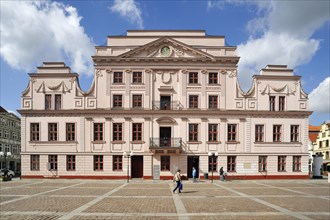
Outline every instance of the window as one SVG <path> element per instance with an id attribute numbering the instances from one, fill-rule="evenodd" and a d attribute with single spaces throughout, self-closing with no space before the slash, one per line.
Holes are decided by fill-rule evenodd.
<path id="1" fill-rule="evenodd" d="M 142 72 L 133 72 L 133 77 L 132 82 L 135 83 L 142 83 Z"/>
<path id="2" fill-rule="evenodd" d="M 267 156 L 259 156 L 259 172 L 266 172 L 267 170 Z"/>
<path id="3" fill-rule="evenodd" d="M 264 125 L 256 125 L 255 128 L 255 142 L 263 142 L 264 140 Z"/>
<path id="4" fill-rule="evenodd" d="M 161 156 L 161 171 L 170 171 L 170 156 Z"/>
<path id="5" fill-rule="evenodd" d="M 218 73 L 216 72 L 210 72 L 209 75 L 209 84 L 217 84 L 218 82 Z"/>
<path id="6" fill-rule="evenodd" d="M 227 136 L 228 136 L 227 138 L 228 142 L 233 142 L 237 141 L 237 124 L 228 124 L 228 132 Z"/>
<path id="7" fill-rule="evenodd" d="M 135 108 L 141 108 L 142 106 L 142 95 L 133 95 L 133 100 L 132 107 Z"/>
<path id="8" fill-rule="evenodd" d="M 30 126 L 30 141 L 39 141 L 40 139 L 40 134 L 39 123 L 31 123 Z"/>
<path id="9" fill-rule="evenodd" d="M 301 170 L 301 156 L 293 156 L 293 172 L 300 172 Z"/>
<path id="10" fill-rule="evenodd" d="M 269 102 L 270 106 L 268 107 L 270 107 L 270 111 L 275 111 L 275 96 L 270 96 L 269 98 Z"/>
<path id="11" fill-rule="evenodd" d="M 279 156 L 278 159 L 278 170 L 279 172 L 283 172 L 286 171 L 286 156 Z"/>
<path id="12" fill-rule="evenodd" d="M 120 155 L 114 155 L 113 158 L 113 171 L 122 171 L 122 164 L 123 166 L 122 156 Z"/>
<path id="13" fill-rule="evenodd" d="M 38 155 L 31 155 L 30 158 L 30 169 L 31 171 L 36 170 L 36 171 L 40 170 L 40 156 Z"/>
<path id="14" fill-rule="evenodd" d="M 189 84 L 197 84 L 198 82 L 198 72 L 189 72 Z"/>
<path id="15" fill-rule="evenodd" d="M 122 141 L 122 123 L 113 123 L 113 141 Z"/>
<path id="16" fill-rule="evenodd" d="M 273 142 L 281 142 L 281 125 L 273 125 Z"/>
<path id="17" fill-rule="evenodd" d="M 208 159 L 208 171 L 211 172 L 213 172 L 211 171 L 217 172 L 217 159 L 218 157 L 213 156 L 209 156 Z"/>
<path id="18" fill-rule="evenodd" d="M 284 111 L 285 107 L 285 96 L 280 96 L 279 99 L 279 111 Z"/>
<path id="19" fill-rule="evenodd" d="M 45 110 L 50 110 L 51 108 L 51 95 L 45 95 Z"/>
<path id="20" fill-rule="evenodd" d="M 142 123 L 133 123 L 133 134 L 132 141 L 142 141 Z"/>
<path id="21" fill-rule="evenodd" d="M 76 165 L 75 155 L 67 155 L 66 158 L 67 163 L 66 161 L 67 172 L 68 171 L 75 171 Z"/>
<path id="22" fill-rule="evenodd" d="M 121 72 L 114 72 L 113 77 L 113 83 L 123 83 L 123 73 Z"/>
<path id="23" fill-rule="evenodd" d="M 101 155 L 94 155 L 94 171 L 103 171 L 103 156 Z"/>
<path id="24" fill-rule="evenodd" d="M 208 133 L 209 134 L 208 141 L 213 142 L 214 142 L 218 141 L 217 136 L 218 138 L 218 125 L 216 124 L 209 124 Z"/>
<path id="25" fill-rule="evenodd" d="M 291 130 L 291 134 L 290 136 L 291 142 L 298 142 L 299 140 L 299 125 L 291 125 L 291 129 L 289 130 Z"/>
<path id="26" fill-rule="evenodd" d="M 227 159 L 227 172 L 236 172 L 236 156 L 228 156 Z"/>
<path id="27" fill-rule="evenodd" d="M 189 108 L 195 109 L 198 108 L 198 95 L 190 95 L 189 98 Z"/>
<path id="28" fill-rule="evenodd" d="M 66 141 L 75 141 L 75 123 L 66 123 Z"/>
<path id="29" fill-rule="evenodd" d="M 113 95 L 113 108 L 122 108 L 122 95 Z"/>
<path id="30" fill-rule="evenodd" d="M 8 139 L 10 135 L 9 136 L 9 131 L 5 131 L 4 134 L 4 138 Z"/>
<path id="31" fill-rule="evenodd" d="M 189 141 L 198 141 L 198 124 L 189 124 Z"/>
<path id="32" fill-rule="evenodd" d="M 218 96 L 214 96 L 212 95 L 210 96 L 209 97 L 209 109 L 217 109 L 218 107 Z"/>
<path id="33" fill-rule="evenodd" d="M 48 141 L 56 141 L 58 140 L 57 129 L 57 123 L 49 123 L 48 126 Z"/>
<path id="34" fill-rule="evenodd" d="M 56 95 L 55 96 L 55 110 L 60 110 L 61 108 L 61 100 L 62 96 L 58 94 Z"/>
<path id="35" fill-rule="evenodd" d="M 329 147 L 329 140 L 326 140 L 325 145 L 325 147 Z"/>
<path id="36" fill-rule="evenodd" d="M 48 156 L 49 170 L 57 170 L 57 155 L 50 155 Z"/>
<path id="37" fill-rule="evenodd" d="M 94 123 L 94 141 L 103 141 L 103 123 Z"/>

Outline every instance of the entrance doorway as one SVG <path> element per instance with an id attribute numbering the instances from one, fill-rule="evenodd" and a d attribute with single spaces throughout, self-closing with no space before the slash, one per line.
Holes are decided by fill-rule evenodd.
<path id="1" fill-rule="evenodd" d="M 199 157 L 197 156 L 188 156 L 188 167 L 187 165 L 188 169 L 187 171 L 188 175 L 188 178 L 192 178 L 192 169 L 194 166 L 197 172 L 197 178 L 199 178 Z"/>
<path id="2" fill-rule="evenodd" d="M 171 127 L 160 127 L 160 136 L 159 134 L 160 140 L 160 147 L 170 147 L 171 145 Z"/>
<path id="3" fill-rule="evenodd" d="M 143 178 L 143 156 L 132 156 L 131 159 L 131 174 L 132 178 Z"/>
<path id="4" fill-rule="evenodd" d="M 170 110 L 171 108 L 171 96 L 161 96 L 160 99 L 160 109 L 163 110 Z"/>

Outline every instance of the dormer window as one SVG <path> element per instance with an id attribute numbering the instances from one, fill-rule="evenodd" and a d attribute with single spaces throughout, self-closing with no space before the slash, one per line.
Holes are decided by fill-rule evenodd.
<path id="1" fill-rule="evenodd" d="M 285 96 L 280 96 L 279 99 L 279 111 L 284 111 L 285 109 Z"/>
<path id="2" fill-rule="evenodd" d="M 45 95 L 45 110 L 51 110 L 51 105 L 52 107 L 51 100 L 51 95 Z"/>
<path id="3" fill-rule="evenodd" d="M 269 106 L 270 110 L 269 108 L 270 111 L 275 111 L 275 96 L 270 96 L 269 99 Z"/>
<path id="4" fill-rule="evenodd" d="M 61 108 L 61 100 L 62 96 L 58 94 L 59 95 L 55 95 L 55 110 L 60 110 Z"/>

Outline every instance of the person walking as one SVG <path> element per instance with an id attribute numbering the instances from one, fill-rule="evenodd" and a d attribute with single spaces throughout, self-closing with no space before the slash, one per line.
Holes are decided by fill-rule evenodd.
<path id="1" fill-rule="evenodd" d="M 182 182 L 181 177 L 180 170 L 179 168 L 173 178 L 173 182 L 176 182 L 176 186 L 174 190 L 173 191 L 174 194 L 177 189 L 178 189 L 179 193 L 181 193 L 180 184 L 181 186 L 181 180 Z"/>
<path id="2" fill-rule="evenodd" d="M 220 180 L 223 181 L 224 181 L 224 171 L 222 166 L 219 171 L 220 175 Z"/>
<path id="3" fill-rule="evenodd" d="M 193 182 L 197 182 L 196 181 L 197 172 L 194 166 L 192 169 L 192 172 Z"/>

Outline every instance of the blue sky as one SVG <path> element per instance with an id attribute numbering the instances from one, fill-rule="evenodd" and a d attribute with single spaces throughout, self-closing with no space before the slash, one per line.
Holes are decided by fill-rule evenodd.
<path id="1" fill-rule="evenodd" d="M 226 37 L 226 43 L 231 46 L 238 46 L 237 53 L 241 58 L 238 66 L 240 83 L 245 92 L 249 89 L 252 75 L 257 74 L 259 70 L 269 64 L 286 64 L 291 68 L 295 68 L 295 74 L 302 76 L 303 89 L 309 94 L 310 110 L 315 111 L 310 118 L 310 124 L 317 125 L 330 118 L 330 81 L 329 72 L 330 68 L 329 45 L 330 26 L 329 21 L 329 1 L 239 1 L 235 0 L 213 1 L 160 1 L 117 0 L 113 1 L 0 1 L 1 21 L 0 43 L 1 49 L 0 105 L 11 112 L 20 109 L 20 99 L 21 93 L 26 88 L 29 79 L 27 73 L 32 72 L 45 61 L 63 61 L 72 68 L 73 72 L 80 73 L 80 83 L 83 89 L 87 90 L 91 84 L 93 77 L 93 70 L 91 57 L 94 53 L 94 46 L 106 44 L 107 35 L 124 35 L 126 30 L 139 29 L 147 30 L 162 29 L 174 29 L 205 30 L 208 35 L 222 35 Z"/>

